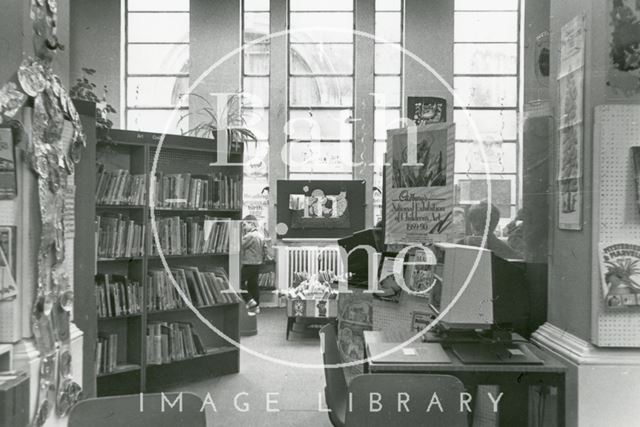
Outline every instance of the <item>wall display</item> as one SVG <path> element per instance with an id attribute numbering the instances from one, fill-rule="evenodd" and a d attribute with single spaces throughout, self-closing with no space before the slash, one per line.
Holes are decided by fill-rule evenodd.
<path id="1" fill-rule="evenodd" d="M 610 47 L 609 60 L 609 68 L 607 76 L 607 84 L 616 91 L 627 96 L 635 95 L 640 93 L 640 3 L 636 0 L 609 0 L 609 15 L 610 34 L 609 43 Z"/>
<path id="2" fill-rule="evenodd" d="M 437 97 L 408 97 L 407 105 L 408 109 L 408 118 L 413 121 L 416 126 L 421 126 L 433 123 L 446 122 L 446 114 L 447 104 L 446 99 Z"/>
<path id="3" fill-rule="evenodd" d="M 583 140 L 583 115 L 585 36 L 585 26 L 584 15 L 578 15 L 562 27 L 560 38 L 561 47 L 558 77 L 558 110 L 559 114 L 557 134 L 558 146 L 558 176 L 559 196 L 558 200 L 559 220 L 559 228 L 570 230 L 582 230 L 582 162 Z"/>
<path id="4" fill-rule="evenodd" d="M 639 210 L 640 208 L 640 146 L 631 147 L 632 157 L 634 168 L 635 193 L 636 203 Z"/>
<path id="5" fill-rule="evenodd" d="M 385 168 L 385 216 L 385 243 L 392 244 L 421 243 L 426 244 L 436 241 L 446 241 L 452 221 L 453 202 L 454 126 L 445 124 L 432 124 L 427 126 L 392 130 L 388 131 L 386 162 L 392 166 Z"/>
<path id="6" fill-rule="evenodd" d="M 254 215 L 265 230 L 268 225 L 269 198 L 268 167 L 268 144 L 256 143 L 248 143 L 244 152 L 245 162 L 243 184 L 243 194 L 242 198 L 243 204 L 243 217 L 247 215 Z"/>
<path id="7" fill-rule="evenodd" d="M 609 245 L 600 244 L 600 268 L 602 279 L 602 293 L 605 303 L 605 307 L 611 309 L 640 308 L 640 245 L 629 243 L 617 243 Z"/>
<path id="8" fill-rule="evenodd" d="M 30 14 L 34 31 L 33 44 L 35 56 L 24 59 L 14 77 L 0 89 L 0 119 L 15 122 L 15 115 L 29 98 L 33 101 L 33 109 L 26 112 L 27 119 L 31 122 L 31 135 L 25 147 L 25 158 L 37 176 L 39 208 L 42 225 L 37 263 L 38 275 L 36 295 L 32 311 L 32 326 L 36 344 L 41 356 L 40 367 L 40 382 L 36 413 L 32 424 L 39 427 L 46 422 L 52 409 L 60 416 L 66 415 L 71 407 L 81 396 L 81 387 L 71 378 L 71 354 L 69 329 L 70 311 L 73 306 L 73 288 L 65 263 L 65 252 L 64 201 L 68 176 L 74 173 L 74 163 L 79 161 L 80 153 L 85 143 L 79 116 L 59 77 L 53 73 L 52 64 L 57 51 L 61 46 L 56 35 L 57 17 L 57 0 L 46 1 L 32 0 Z M 65 132 L 65 124 L 69 120 L 71 124 L 71 132 Z"/>
<path id="9" fill-rule="evenodd" d="M 15 277 L 11 270 L 11 263 L 6 255 L 7 251 L 6 245 L 2 244 L 4 242 L 0 242 L 0 301 L 12 300 L 16 298 L 17 294 L 17 289 L 14 278 Z"/>
<path id="10" fill-rule="evenodd" d="M 365 186 L 363 181 L 277 181 L 277 222 L 286 225 L 286 227 L 277 227 L 278 237 L 283 238 L 311 238 L 315 237 L 326 238 L 337 238 L 347 236 L 358 230 L 364 229 L 364 200 Z"/>
<path id="11" fill-rule="evenodd" d="M 14 226 L 0 226 L 0 248 L 3 252 L 7 263 L 10 268 L 12 274 L 15 279 L 16 276 L 16 248 L 17 228 Z"/>
<path id="12" fill-rule="evenodd" d="M 17 195 L 17 183 L 14 146 L 12 128 L 0 128 L 0 200 L 7 199 L 14 199 Z"/>

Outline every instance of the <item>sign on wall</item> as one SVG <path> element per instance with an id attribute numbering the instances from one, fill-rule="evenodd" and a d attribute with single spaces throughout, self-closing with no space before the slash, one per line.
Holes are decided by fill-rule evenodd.
<path id="1" fill-rule="evenodd" d="M 385 176 L 385 243 L 392 244 L 423 243 L 428 244 L 437 241 L 446 241 L 452 221 L 454 201 L 453 186 L 454 142 L 454 125 L 439 123 L 425 126 L 391 130 L 387 131 L 387 146 Z"/>

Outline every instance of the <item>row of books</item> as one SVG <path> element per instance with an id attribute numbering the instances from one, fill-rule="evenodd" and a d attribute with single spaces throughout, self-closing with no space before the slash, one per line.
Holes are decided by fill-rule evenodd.
<path id="1" fill-rule="evenodd" d="M 156 173 L 155 202 L 156 207 L 167 208 L 212 209 L 240 209 L 242 205 L 241 178 L 238 174 L 234 176 L 218 174 L 198 175 L 193 175 L 189 173 L 177 174 L 168 174 Z"/>
<path id="2" fill-rule="evenodd" d="M 97 342 L 96 351 L 96 370 L 97 374 L 101 374 L 113 372 L 117 368 L 118 340 L 118 334 L 110 334 L 108 335 L 99 337 Z"/>
<path id="3" fill-rule="evenodd" d="M 121 169 L 110 171 L 105 170 L 104 165 L 98 165 L 97 169 L 96 186 L 96 203 L 106 205 L 146 205 L 147 174 L 132 174 L 127 170 Z"/>
<path id="4" fill-rule="evenodd" d="M 110 216 L 97 216 L 97 226 L 98 234 L 96 242 L 97 246 L 97 254 L 99 258 L 115 258 L 126 257 L 126 258 L 144 255 L 145 229 L 145 225 L 137 223 L 125 215 L 114 215 Z"/>
<path id="5" fill-rule="evenodd" d="M 275 282 L 275 271 L 260 273 L 258 277 L 258 284 L 260 289 L 265 290 L 272 290 L 276 289 Z"/>
<path id="6" fill-rule="evenodd" d="M 150 322 L 147 326 L 146 346 L 147 360 L 147 364 L 154 365 L 169 363 L 173 361 L 188 359 L 207 353 L 198 335 L 191 324 L 187 322 Z"/>
<path id="7" fill-rule="evenodd" d="M 182 218 L 177 216 L 156 219 L 159 241 L 164 254 L 171 255 L 201 254 L 212 253 L 223 253 L 228 252 L 229 240 L 229 228 L 230 220 L 225 218 L 201 217 L 190 217 Z M 157 256 L 158 252 L 154 239 L 153 254 Z"/>
<path id="8" fill-rule="evenodd" d="M 215 267 L 208 271 L 200 271 L 197 267 L 189 266 L 173 268 L 171 272 L 178 286 L 188 301 L 192 304 L 199 307 L 208 306 L 219 304 L 240 302 L 240 297 L 234 292 L 223 292 L 230 289 L 228 277 L 226 271 L 220 267 Z M 163 269 L 152 269 L 149 273 L 150 278 L 149 293 L 147 308 L 150 311 L 161 311 L 182 308 L 186 307 L 186 303 L 174 286 L 167 272 Z"/>
<path id="9" fill-rule="evenodd" d="M 97 274 L 95 278 L 96 286 L 96 298 L 98 317 L 114 317 L 141 313 L 143 301 L 143 291 L 139 282 L 133 281 L 122 275 L 102 274 Z"/>

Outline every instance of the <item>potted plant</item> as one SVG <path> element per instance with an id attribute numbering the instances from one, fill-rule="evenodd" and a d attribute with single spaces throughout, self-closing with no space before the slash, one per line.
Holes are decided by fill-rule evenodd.
<path id="1" fill-rule="evenodd" d="M 96 134 L 99 141 L 111 141 L 109 133 L 114 123 L 109 118 L 109 114 L 116 114 L 115 108 L 107 102 L 107 98 L 108 90 L 107 85 L 103 85 L 103 93 L 101 98 L 97 96 L 95 92 L 97 85 L 89 79 L 96 73 L 95 69 L 82 67 L 83 77 L 77 78 L 75 84 L 70 90 L 70 98 L 94 102 L 96 105 Z"/>
<path id="2" fill-rule="evenodd" d="M 246 122 L 242 113 L 243 98 L 242 94 L 238 93 L 229 97 L 222 113 L 226 115 L 226 131 L 228 139 L 229 149 L 229 154 L 239 155 L 243 153 L 244 145 L 250 141 L 256 142 L 258 137 L 250 130 L 246 128 Z M 218 113 L 213 105 L 205 98 L 200 95 L 191 93 L 190 96 L 198 99 L 201 106 L 182 116 L 179 120 L 179 125 L 185 118 L 197 123 L 182 134 L 187 135 L 215 139 L 219 126 Z"/>

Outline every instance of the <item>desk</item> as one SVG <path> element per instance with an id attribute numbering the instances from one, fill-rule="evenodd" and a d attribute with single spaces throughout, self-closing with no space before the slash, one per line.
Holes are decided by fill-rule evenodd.
<path id="1" fill-rule="evenodd" d="M 524 345 L 543 361 L 542 365 L 463 364 L 446 343 L 442 343 L 445 351 L 453 362 L 449 364 L 431 364 L 425 363 L 407 364 L 379 363 L 372 361 L 365 366 L 365 371 L 372 373 L 392 373 L 396 372 L 430 374 L 447 374 L 459 378 L 470 393 L 475 394 L 478 385 L 498 385 L 504 394 L 499 404 L 499 426 L 526 426 L 528 422 L 528 395 L 529 387 L 533 385 L 545 385 L 557 388 L 558 396 L 557 425 L 561 427 L 565 426 L 565 379 L 566 367 L 554 357 L 529 343 Z M 364 331 L 365 352 L 370 356 L 368 348 L 370 342 L 399 342 L 403 339 L 409 339 L 411 334 L 407 333 L 406 337 L 399 337 L 396 333 L 390 340 L 383 332 L 375 331 Z"/>

